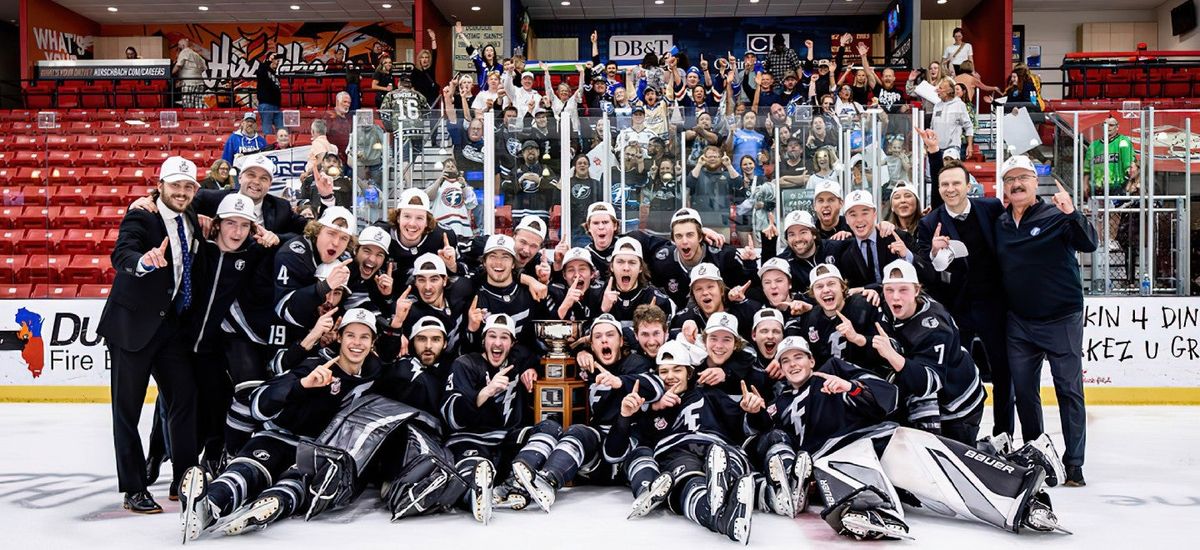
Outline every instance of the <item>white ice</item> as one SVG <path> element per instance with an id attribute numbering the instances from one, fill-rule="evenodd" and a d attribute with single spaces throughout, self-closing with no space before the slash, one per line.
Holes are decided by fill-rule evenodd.
<path id="1" fill-rule="evenodd" d="M 794 521 L 762 513 L 753 516 L 752 548 L 805 548 L 818 545 L 943 548 L 1157 548 L 1189 544 L 1200 507 L 1199 439 L 1195 434 L 1198 409 L 1185 407 L 1093 407 L 1089 409 L 1087 488 L 1051 488 L 1053 504 L 1062 521 L 1075 535 L 1025 533 L 1017 535 L 980 524 L 910 511 L 908 519 L 916 543 L 859 543 L 837 537 L 819 517 L 815 506 Z M 116 483 L 109 408 L 105 405 L 0 404 L 0 425 L 3 433 L 0 463 L 0 548 L 49 550 L 59 548 L 116 548 L 142 550 L 180 544 L 178 505 L 165 499 L 169 465 L 152 491 L 167 512 L 152 516 L 137 516 L 123 511 Z M 708 548 L 732 548 L 737 545 L 664 510 L 635 521 L 625 520 L 631 498 L 627 489 L 585 487 L 564 490 L 550 515 L 536 510 L 498 511 L 490 526 L 479 525 L 463 513 L 409 519 L 393 524 L 376 504 L 377 492 L 367 492 L 354 506 L 308 523 L 293 519 L 241 537 L 208 536 L 188 545 L 201 548 L 264 547 L 361 549 L 372 548 L 576 549 L 601 548 L 608 550 Z M 1060 445 L 1057 410 L 1046 410 L 1047 426 Z M 142 418 L 143 433 L 149 430 L 149 406 Z"/>

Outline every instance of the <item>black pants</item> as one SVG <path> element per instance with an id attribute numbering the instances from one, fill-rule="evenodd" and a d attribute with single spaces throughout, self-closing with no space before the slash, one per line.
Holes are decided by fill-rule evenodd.
<path id="1" fill-rule="evenodd" d="M 974 447 L 977 441 L 980 424 L 983 415 L 984 405 L 982 400 L 972 412 L 963 417 L 951 420 L 942 419 L 941 424 L 941 435 L 946 438 L 959 442 L 970 447 Z"/>
<path id="2" fill-rule="evenodd" d="M 171 312 L 144 350 L 132 351 L 110 346 L 111 369 L 111 389 L 114 441 L 120 492 L 134 492 L 144 490 L 146 465 L 138 425 L 150 378 L 154 377 L 167 412 L 173 472 L 173 483 L 179 482 L 187 468 L 197 465 L 196 410 L 195 374 L 192 360 L 175 316 Z"/>
<path id="3" fill-rule="evenodd" d="M 985 367 L 980 368 L 981 374 L 992 382 L 993 412 L 993 435 L 1004 433 L 1013 434 L 1015 431 L 1013 386 L 1008 357 L 1007 342 L 1006 312 L 1003 304 L 996 301 L 972 300 L 967 311 L 955 315 L 955 320 L 959 322 L 961 340 L 964 347 L 969 350 L 974 349 L 973 342 L 977 337 L 982 346 L 986 359 Z M 1030 431 L 1033 426 L 1023 427 L 1023 431 Z"/>
<path id="4" fill-rule="evenodd" d="M 269 346 L 258 344 L 240 336 L 230 336 L 223 339 L 225 354 L 224 360 L 227 364 L 229 376 L 234 386 L 248 381 L 257 380 L 264 381 L 273 377 L 275 373 L 271 372 L 270 363 L 276 349 Z"/>
<path id="5" fill-rule="evenodd" d="M 1024 319 L 1010 312 L 1007 327 L 1009 338 L 1008 354 L 1012 375 L 1017 413 L 1021 421 L 1023 441 L 1030 441 L 1040 436 L 1044 429 L 1040 389 L 1042 363 L 1045 359 L 1049 364 L 1058 405 L 1065 446 L 1062 456 L 1064 464 L 1082 466 L 1084 462 L 1087 423 L 1082 376 L 1082 348 L 1083 326 L 1082 312 L 1077 312 L 1059 319 L 1042 321 Z"/>

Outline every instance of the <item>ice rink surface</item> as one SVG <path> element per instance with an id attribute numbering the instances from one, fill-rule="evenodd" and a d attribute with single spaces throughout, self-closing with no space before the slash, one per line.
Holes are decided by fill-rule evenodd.
<path id="1" fill-rule="evenodd" d="M 815 505 L 795 521 L 763 513 L 755 513 L 750 544 L 753 548 L 795 549 L 819 546 L 957 548 L 1154 548 L 1186 546 L 1200 509 L 1200 439 L 1195 432 L 1200 409 L 1185 407 L 1093 407 L 1089 408 L 1088 461 L 1084 469 L 1089 485 L 1083 489 L 1053 488 L 1050 492 L 1057 514 L 1074 535 L 1003 532 L 989 526 L 908 510 L 908 522 L 916 542 L 861 543 L 837 537 L 818 515 Z M 0 404 L 0 426 L 4 435 L 0 453 L 0 547 L 13 549 L 116 548 L 141 550 L 179 545 L 178 504 L 166 500 L 168 466 L 152 492 L 166 512 L 155 516 L 137 516 L 123 511 L 116 483 L 108 405 L 33 404 Z M 626 489 L 585 487 L 562 490 L 552 512 L 499 510 L 490 526 L 479 525 L 463 512 L 392 522 L 377 505 L 377 491 L 367 491 L 355 505 L 307 523 L 291 519 L 264 530 L 237 537 L 208 536 L 187 545 L 200 548 L 334 548 L 345 550 L 375 548 L 575 549 L 598 548 L 609 550 L 733 548 L 738 545 L 663 510 L 633 522 L 625 519 L 632 498 Z M 1048 428 L 1060 445 L 1057 411 L 1047 410 Z M 142 419 L 143 432 L 149 431 L 149 406 Z"/>

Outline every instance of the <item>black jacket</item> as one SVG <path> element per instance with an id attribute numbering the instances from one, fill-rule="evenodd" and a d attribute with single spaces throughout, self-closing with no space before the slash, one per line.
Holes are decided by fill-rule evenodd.
<path id="1" fill-rule="evenodd" d="M 1010 311 L 1025 319 L 1040 320 L 1056 319 L 1083 311 L 1083 296 L 1077 252 L 1093 253 L 1097 247 L 1097 235 L 1095 229 L 1079 210 L 1067 215 L 1039 198 L 1025 213 L 1019 226 L 1015 223 L 1011 215 L 1011 208 L 1002 213 L 996 223 L 996 246 Z"/>
<path id="2" fill-rule="evenodd" d="M 922 218 L 918 224 L 916 244 L 914 255 L 929 260 L 928 271 L 920 274 L 929 294 L 953 312 L 962 312 L 972 297 L 966 295 L 967 274 L 972 270 L 971 257 L 959 258 L 954 259 L 944 272 L 933 270 L 930 255 L 933 235 L 938 225 L 941 224 L 941 234 L 955 240 L 961 240 L 952 216 L 943 205 Z M 968 220 L 977 220 L 983 238 L 991 249 L 987 253 L 994 254 L 996 242 L 995 237 L 995 222 L 1004 210 L 1001 202 L 997 199 L 982 198 L 969 200 L 971 205 L 971 216 Z M 1002 289 L 997 283 L 995 296 L 1002 299 Z M 992 277 L 999 283 L 1000 273 L 983 274 Z M 968 250 L 970 254 L 982 253 L 980 251 Z M 987 296 L 977 296 L 973 298 L 987 298 Z"/>
<path id="3" fill-rule="evenodd" d="M 263 199 L 262 209 L 263 225 L 266 230 L 273 232 L 278 236 L 281 242 L 285 242 L 298 235 L 302 234 L 309 220 L 293 210 L 289 202 L 283 198 L 268 194 Z M 222 199 L 228 194 L 237 192 L 236 190 L 201 190 L 196 193 L 193 205 L 196 214 L 212 217 L 216 216 L 216 211 Z"/>
<path id="4" fill-rule="evenodd" d="M 847 243 L 835 257 L 836 265 L 850 288 L 865 287 L 879 290 L 882 286 L 876 282 L 874 274 L 869 272 L 859 244 L 855 236 L 846 238 Z M 913 255 L 913 264 L 919 270 L 924 268 L 925 264 L 917 254 L 910 236 L 901 230 L 897 230 L 891 237 L 880 237 L 877 230 L 874 243 L 876 268 L 881 273 L 887 264 L 897 259 L 904 259 L 890 252 L 889 246 L 896 240 L 901 238 Z"/>

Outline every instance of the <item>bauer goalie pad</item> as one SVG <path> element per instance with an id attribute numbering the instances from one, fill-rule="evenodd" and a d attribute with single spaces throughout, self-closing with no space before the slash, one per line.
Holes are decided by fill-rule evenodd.
<path id="1" fill-rule="evenodd" d="M 904 515 L 900 500 L 893 485 L 886 475 L 876 452 L 873 439 L 864 437 L 814 461 L 814 477 L 826 506 L 821 516 L 840 532 L 841 526 L 835 523 L 846 510 L 862 511 L 871 510 L 886 514 L 903 523 Z M 886 437 L 885 431 L 880 437 Z"/>
<path id="2" fill-rule="evenodd" d="M 1040 467 L 1028 468 L 939 436 L 908 428 L 898 428 L 891 437 L 879 461 L 886 475 L 896 487 L 914 496 L 922 507 L 947 516 L 955 516 L 990 524 L 999 528 L 1016 532 L 1025 516 L 1031 499 L 1040 489 L 1045 475 Z"/>
<path id="3" fill-rule="evenodd" d="M 401 472 L 384 487 L 381 496 L 392 513 L 392 521 L 413 516 L 435 513 L 450 509 L 460 500 L 470 485 L 456 470 L 452 457 L 447 450 L 419 429 L 410 426 Z"/>

